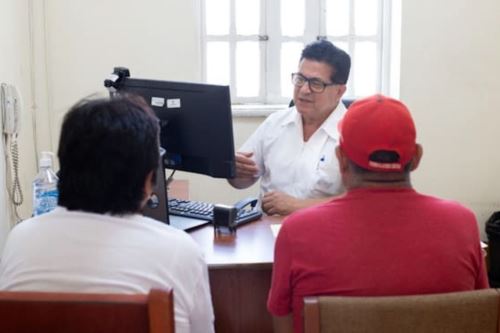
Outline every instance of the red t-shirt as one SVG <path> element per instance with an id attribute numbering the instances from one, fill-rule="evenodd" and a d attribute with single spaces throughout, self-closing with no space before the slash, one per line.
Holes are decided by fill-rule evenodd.
<path id="1" fill-rule="evenodd" d="M 474 214 L 458 203 L 420 194 L 412 189 L 366 189 L 351 190 L 343 196 L 327 203 L 299 211 L 291 215 L 284 221 L 276 241 L 272 283 L 268 301 L 268 309 L 274 316 L 283 316 L 293 312 L 294 332 L 302 332 L 303 296 L 320 295 L 366 296 L 427 294 L 487 288 L 488 284 L 480 243 L 478 227 Z"/>

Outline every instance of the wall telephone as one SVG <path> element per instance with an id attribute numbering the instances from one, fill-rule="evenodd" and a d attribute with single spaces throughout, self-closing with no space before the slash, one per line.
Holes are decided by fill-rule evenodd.
<path id="1" fill-rule="evenodd" d="M 19 115 L 21 108 L 21 103 L 19 95 L 17 89 L 12 85 L 1 83 L 1 105 L 2 117 L 3 133 L 9 135 L 14 135 L 18 133 L 20 129 L 20 119 Z"/>
<path id="2" fill-rule="evenodd" d="M 20 128 L 20 123 L 21 101 L 20 96 L 15 86 L 4 83 L 3 82 L 0 87 L 0 105 L 2 120 L 3 142 L 6 153 L 6 164 L 10 170 L 7 174 L 7 179 L 8 191 L 11 202 L 13 204 L 15 216 L 18 221 L 20 220 L 19 216 L 17 212 L 17 207 L 23 203 L 23 194 L 21 188 L 19 177 L 19 155 L 17 142 L 17 138 Z"/>

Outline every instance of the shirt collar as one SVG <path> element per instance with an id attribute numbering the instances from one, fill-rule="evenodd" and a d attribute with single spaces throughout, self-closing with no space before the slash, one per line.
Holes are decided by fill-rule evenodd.
<path id="1" fill-rule="evenodd" d="M 342 102 L 339 102 L 337 106 L 334 110 L 329 116 L 323 123 L 318 130 L 322 130 L 326 132 L 327 135 L 338 141 L 339 137 L 339 133 L 337 127 L 339 122 L 345 114 L 347 110 Z M 295 124 L 297 126 L 302 126 L 302 120 L 300 115 L 297 111 L 295 106 L 290 108 L 283 122 L 283 126 L 287 126 L 291 124 Z"/>
<path id="2" fill-rule="evenodd" d="M 340 101 L 335 109 L 323 123 L 320 127 L 320 129 L 324 130 L 329 136 L 338 141 L 339 137 L 338 124 L 345 114 L 347 110 L 342 102 Z"/>
<path id="3" fill-rule="evenodd" d="M 295 106 L 291 106 L 293 107 L 289 107 L 288 111 L 286 115 L 283 119 L 282 126 L 287 126 L 291 124 L 295 124 L 297 126 L 301 125 L 301 122 L 300 115 L 297 111 Z"/>

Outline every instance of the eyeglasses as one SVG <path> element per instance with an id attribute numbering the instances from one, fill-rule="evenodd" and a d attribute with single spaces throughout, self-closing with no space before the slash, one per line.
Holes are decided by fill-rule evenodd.
<path id="1" fill-rule="evenodd" d="M 299 73 L 292 73 L 292 76 L 291 76 L 293 84 L 298 87 L 302 87 L 304 84 L 308 83 L 309 87 L 310 90 L 316 93 L 320 93 L 324 91 L 327 86 L 337 85 L 339 83 L 326 83 L 316 78 L 308 78 Z"/>

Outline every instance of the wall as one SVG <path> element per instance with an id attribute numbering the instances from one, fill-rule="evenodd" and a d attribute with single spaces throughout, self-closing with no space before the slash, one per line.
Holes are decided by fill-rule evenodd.
<path id="1" fill-rule="evenodd" d="M 199 54 L 199 44 L 195 41 L 199 30 L 195 13 L 199 12 L 194 1 L 152 0 L 139 2 L 131 0 L 117 1 L 104 1 L 93 0 L 81 2 L 58 0 L 46 1 L 47 67 L 49 90 L 49 104 L 52 111 L 53 131 L 52 146 L 57 147 L 58 133 L 62 114 L 75 102 L 82 97 L 99 92 L 104 92 L 103 81 L 115 66 L 127 66 L 133 75 L 154 78 L 169 78 L 173 80 L 196 80 L 200 75 L 199 59 L 194 55 Z"/>
<path id="2" fill-rule="evenodd" d="M 98 92 L 107 93 L 103 86 L 103 81 L 115 66 L 124 66 L 129 68 L 132 76 L 156 79 L 164 79 L 186 81 L 201 81 L 199 30 L 199 1 L 150 0 L 139 3 L 133 0 L 119 1 L 104 1 L 92 0 L 76 3 L 63 0 L 45 1 L 46 32 L 47 76 L 49 90 L 48 97 L 51 124 L 42 140 L 51 137 L 51 150 L 56 150 L 62 116 L 72 104 L 80 98 Z M 180 172 L 175 174 L 175 179 L 189 179 L 191 197 L 195 199 L 230 204 L 246 196 L 258 193 L 256 187 L 245 191 L 238 191 L 230 187 L 225 180 Z M 236 119 L 235 130 L 235 144 L 238 148 L 262 119 L 244 119 Z"/>
<path id="3" fill-rule="evenodd" d="M 412 109 L 419 131 L 419 141 L 423 143 L 425 152 L 421 167 L 414 175 L 414 184 L 418 190 L 458 200 L 472 208 L 476 213 L 481 226 L 492 211 L 500 208 L 500 178 L 497 174 L 500 166 L 500 157 L 496 149 L 497 142 L 496 127 L 500 122 L 498 108 L 500 104 L 500 82 L 497 78 L 499 73 L 500 45 L 495 42 L 500 32 L 500 2 L 493 0 L 474 2 L 463 0 L 404 0 L 402 14 L 401 97 Z M 35 67 L 35 89 L 39 103 L 36 111 L 38 149 L 56 150 L 61 117 L 71 104 L 81 97 L 97 92 L 106 93 L 101 83 L 116 65 L 129 66 L 133 75 L 152 78 L 193 81 L 201 79 L 198 17 L 199 13 L 199 0 L 97 1 L 73 2 L 62 0 L 36 0 L 34 23 L 37 28 L 34 48 L 35 60 L 41 63 Z M 189 178 L 191 198 L 223 203 L 230 203 L 250 194 L 256 193 L 256 188 L 242 192 L 233 189 L 224 181 L 201 176 L 178 173 L 176 179 Z M 8 0 L 7 11 L 2 8 L 1 26 L 7 26 L 11 33 L 1 32 L 3 36 L 21 36 L 15 39 L 17 44 L 26 40 L 26 1 Z M 16 80 L 27 80 L 23 68 L 27 52 L 20 52 L 1 62 L 0 69 Z M 237 148 L 263 118 L 235 118 L 234 126 Z M 24 165 L 23 173 L 26 179 L 33 179 L 36 161 Z M 24 156 L 33 155 L 32 149 L 25 146 Z"/>
<path id="4" fill-rule="evenodd" d="M 500 61 L 500 44 L 498 38 L 500 31 L 500 2 L 495 0 L 472 2 L 465 0 L 452 0 L 442 1 L 420 0 L 403 2 L 401 74 L 401 98 L 410 106 L 417 123 L 419 141 L 424 145 L 424 156 L 420 169 L 414 176 L 414 184 L 419 190 L 460 201 L 475 211 L 482 231 L 484 223 L 494 210 L 500 210 L 500 162 L 498 126 L 500 122 Z"/>
<path id="5" fill-rule="evenodd" d="M 21 131 L 19 135 L 19 144 L 21 153 L 20 160 L 20 176 L 26 204 L 20 209 L 20 214 L 24 217 L 29 215 L 29 207 L 31 203 L 30 194 L 30 181 L 34 171 L 33 146 L 33 133 L 31 129 L 32 120 L 31 77 L 30 55 L 29 48 L 30 43 L 29 32 L 30 27 L 29 20 L 29 0 L 2 0 L 2 8 L 0 12 L 0 82 L 14 84 L 18 89 L 22 99 L 23 108 L 21 118 Z M 10 226 L 10 222 L 13 217 L 9 203 L 8 195 L 6 191 L 6 174 L 11 171 L 6 167 L 4 156 L 5 149 L 1 144 L 0 149 L 0 253 Z"/>

